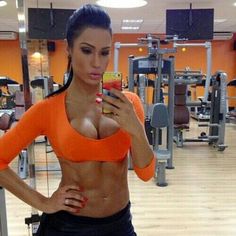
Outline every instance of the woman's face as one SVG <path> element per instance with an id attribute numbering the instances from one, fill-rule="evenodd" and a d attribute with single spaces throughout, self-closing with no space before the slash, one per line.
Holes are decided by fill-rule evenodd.
<path id="1" fill-rule="evenodd" d="M 100 84 L 101 78 L 107 67 L 109 60 L 111 48 L 112 40 L 111 34 L 108 30 L 97 28 L 86 28 L 79 37 L 74 40 L 73 44 L 73 48 L 69 48 L 69 52 L 71 56 L 72 62 L 72 66 L 75 79 L 79 79 L 80 81 L 90 85 L 96 85 Z"/>

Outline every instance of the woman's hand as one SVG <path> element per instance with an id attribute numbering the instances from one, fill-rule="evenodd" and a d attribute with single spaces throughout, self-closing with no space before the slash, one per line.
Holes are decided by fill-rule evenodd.
<path id="1" fill-rule="evenodd" d="M 107 117 L 111 118 L 117 122 L 120 126 L 120 127 L 126 131 L 131 135 L 134 135 L 140 129 L 144 130 L 143 129 L 143 127 L 135 112 L 132 102 L 120 91 L 113 88 L 109 91 L 117 97 L 118 98 L 116 98 L 102 94 L 101 97 L 102 101 L 101 105 L 103 110 L 104 109 L 111 111 L 111 113 L 107 114 L 102 114 Z"/>
<path id="2" fill-rule="evenodd" d="M 86 204 L 88 200 L 88 199 L 81 194 L 83 190 L 77 186 L 66 186 L 60 187 L 54 192 L 50 198 L 47 198 L 43 211 L 46 213 L 54 213 L 62 210 L 67 211 L 71 213 L 78 213 L 82 207 L 83 208 Z"/>

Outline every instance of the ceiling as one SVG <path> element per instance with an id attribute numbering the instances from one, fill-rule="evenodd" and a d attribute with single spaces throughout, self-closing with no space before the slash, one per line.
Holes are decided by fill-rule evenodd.
<path id="1" fill-rule="evenodd" d="M 166 9 L 185 9 L 189 8 L 191 2 L 193 8 L 214 8 L 215 19 L 226 19 L 226 21 L 221 23 L 214 22 L 214 31 L 227 31 L 236 32 L 236 9 L 233 5 L 236 0 L 147 0 L 148 4 L 144 7 L 131 9 L 106 9 L 110 16 L 111 16 L 113 29 L 114 33 L 165 33 L 165 15 Z M 8 5 L 0 8 L 0 31 L 18 31 L 17 13 L 16 6 L 16 0 L 6 0 Z M 54 8 L 75 9 L 86 3 L 95 3 L 95 0 L 24 0 L 26 7 L 31 7 L 36 8 L 38 3 L 38 8 L 49 8 L 52 1 Z M 122 19 L 140 19 L 140 18 L 144 20 L 139 30 L 131 31 L 121 31 L 121 25 Z"/>

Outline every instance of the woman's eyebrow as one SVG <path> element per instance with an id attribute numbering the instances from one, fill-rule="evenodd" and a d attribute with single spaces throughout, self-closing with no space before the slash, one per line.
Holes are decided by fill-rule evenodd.
<path id="1" fill-rule="evenodd" d="M 95 46 L 90 44 L 86 42 L 81 42 L 80 45 L 83 44 L 84 44 L 90 47 L 95 48 Z M 102 50 L 106 49 L 110 49 L 112 47 L 108 46 L 103 48 L 102 49 Z"/>

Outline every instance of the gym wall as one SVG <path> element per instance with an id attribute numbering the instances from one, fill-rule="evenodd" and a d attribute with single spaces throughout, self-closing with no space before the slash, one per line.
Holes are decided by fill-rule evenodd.
<path id="1" fill-rule="evenodd" d="M 234 42 L 236 39 L 236 34 L 234 34 L 234 38 L 232 40 L 222 41 L 212 41 L 212 49 L 213 47 L 212 74 L 217 70 L 222 70 L 227 72 L 229 81 L 236 78 L 236 52 L 234 49 Z M 0 41 L 0 74 L 9 76 L 9 77 L 22 83 L 22 77 L 19 41 L 15 41 Z M 187 65 L 192 69 L 202 69 L 203 73 L 206 73 L 206 52 L 205 48 L 199 47 L 187 48 L 186 52 L 183 52 L 180 47 L 175 55 L 176 59 L 175 69 L 184 69 Z M 66 45 L 65 41 L 56 41 L 56 51 L 48 53 L 50 75 L 53 75 L 55 82 L 62 83 L 62 79 L 67 65 L 67 58 Z M 119 69 L 123 74 L 123 78 L 126 78 L 128 73 L 128 56 L 131 55 L 138 56 L 147 55 L 147 51 L 145 47 L 141 53 L 138 48 L 121 48 L 119 56 Z M 113 42 L 124 42 L 129 43 L 137 42 L 137 38 L 144 37 L 144 34 L 115 34 L 113 37 Z M 108 70 L 113 70 L 113 52 L 109 63 Z M 165 47 L 169 47 L 172 45 L 165 45 Z M 234 105 L 236 107 L 236 100 Z"/>
<path id="2" fill-rule="evenodd" d="M 13 79 L 22 83 L 22 73 L 21 58 L 20 45 L 18 40 L 8 41 L 6 41 L 0 40 L 0 76 L 7 76 Z"/>

